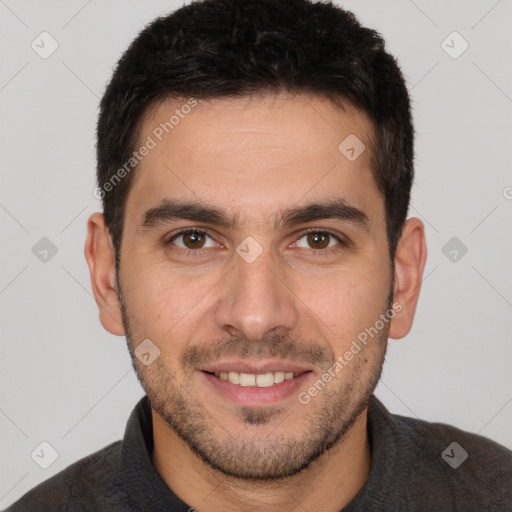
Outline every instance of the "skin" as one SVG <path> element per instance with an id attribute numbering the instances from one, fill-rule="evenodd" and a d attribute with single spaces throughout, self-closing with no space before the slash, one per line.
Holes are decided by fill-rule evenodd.
<path id="1" fill-rule="evenodd" d="M 367 402 L 380 376 L 388 339 L 405 337 L 413 323 L 426 257 L 424 226 L 418 218 L 407 219 L 393 266 L 389 260 L 383 197 L 376 187 L 369 166 L 372 125 L 364 115 L 348 105 L 343 111 L 319 95 L 279 95 L 200 102 L 141 162 L 127 200 L 117 291 L 113 244 L 101 213 L 90 216 L 85 253 L 103 327 L 115 335 L 127 336 L 131 354 L 143 339 L 149 339 L 161 352 L 148 367 L 133 357 L 136 372 L 152 404 L 155 468 L 174 493 L 198 511 L 274 511 L 309 510 L 337 511 L 349 503 L 365 484 L 372 460 L 367 433 Z M 202 370 L 208 365 L 235 360 L 251 363 L 292 361 L 308 370 L 293 393 L 269 404 L 237 403 L 219 391 Z M 360 332 L 374 324 L 390 306 L 390 292 L 400 311 L 306 405 L 297 400 L 347 351 Z M 183 201 L 216 208 L 237 223 L 232 225 L 173 218 L 144 225 L 145 214 L 166 200 Z M 366 214 L 366 225 L 340 218 L 303 219 L 297 224 L 278 223 L 286 210 L 341 199 Z M 139 147 L 160 123 L 166 121 L 183 102 L 168 100 L 147 110 L 141 122 Z M 337 147 L 350 134 L 355 134 L 368 148 L 355 160 L 350 162 Z M 250 264 L 235 250 L 249 237 L 255 240 L 262 252 Z M 209 236 L 175 237 L 183 227 L 206 230 Z M 325 235 L 326 230 L 345 242 Z M 312 229 L 317 235 L 303 234 Z"/>

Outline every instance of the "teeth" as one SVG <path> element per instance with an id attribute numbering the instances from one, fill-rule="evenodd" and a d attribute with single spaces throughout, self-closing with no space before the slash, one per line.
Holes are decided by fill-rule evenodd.
<path id="1" fill-rule="evenodd" d="M 240 384 L 240 374 L 237 372 L 229 372 L 228 375 L 228 381 L 234 384 Z"/>
<path id="2" fill-rule="evenodd" d="M 292 372 L 284 372 L 278 371 L 276 372 L 270 372 L 262 374 L 251 374 L 235 372 L 223 372 L 215 373 L 215 376 L 225 381 L 228 381 L 233 384 L 240 385 L 244 387 L 267 387 L 292 379 L 297 375 Z"/>
<path id="3" fill-rule="evenodd" d="M 259 387 L 266 387 L 271 386 L 275 383 L 274 378 L 274 374 L 272 373 L 266 373 L 264 374 L 258 374 L 256 377 L 256 386 Z"/>
<path id="4" fill-rule="evenodd" d="M 239 375 L 240 385 L 244 387 L 253 386 L 257 385 L 256 384 L 256 375 L 252 374 L 250 374 L 240 373 Z"/>
<path id="5" fill-rule="evenodd" d="M 284 376 L 285 376 L 284 372 L 274 372 L 274 380 L 276 384 L 280 383 L 284 381 Z"/>

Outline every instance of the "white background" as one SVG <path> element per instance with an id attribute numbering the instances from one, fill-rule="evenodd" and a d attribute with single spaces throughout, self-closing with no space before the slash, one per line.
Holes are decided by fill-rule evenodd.
<path id="1" fill-rule="evenodd" d="M 131 367 L 124 339 L 107 334 L 99 323 L 83 252 L 87 216 L 100 208 L 93 195 L 95 164 L 94 144 L 98 102 L 119 56 L 146 23 L 182 5 L 174 1 L 47 1 L 0 0 L 0 72 L 1 156 L 0 227 L 2 232 L 0 278 L 1 353 L 0 362 L 0 507 L 5 507 L 37 483 L 60 471 L 72 462 L 122 437 L 129 412 L 143 394 Z M 512 188 L 512 115 L 512 2 L 508 0 L 452 1 L 356 0 L 342 3 L 357 14 L 363 23 L 380 31 L 404 70 L 413 99 L 416 132 L 416 177 L 410 214 L 425 220 L 429 255 L 414 328 L 404 341 L 391 340 L 382 380 L 376 394 L 392 412 L 450 424 L 482 434 L 512 449 L 512 229 Z M 60 454 L 54 464 L 44 470 L 31 459 L 30 453 L 45 440 Z M 30 46 L 42 31 L 48 31 L 60 46 L 48 59 L 42 59 Z M 469 43 L 469 48 L 455 60 L 441 48 L 441 42 L 455 30 Z M 468 253 L 455 264 L 444 255 L 441 248 L 455 235 L 468 247 Z M 59 251 L 45 264 L 35 257 L 31 248 L 43 237 L 48 237 Z M 460 50 L 460 40 L 450 38 L 448 44 Z"/>

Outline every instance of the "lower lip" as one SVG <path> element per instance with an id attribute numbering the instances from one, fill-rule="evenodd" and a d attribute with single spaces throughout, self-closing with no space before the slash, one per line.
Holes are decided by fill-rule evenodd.
<path id="1" fill-rule="evenodd" d="M 265 387 L 242 386 L 223 380 L 208 373 L 201 371 L 201 373 L 207 381 L 218 393 L 239 405 L 250 406 L 263 406 L 277 403 L 293 394 L 298 392 L 299 389 L 312 374 L 312 372 L 307 372 L 293 378 L 271 386 Z"/>

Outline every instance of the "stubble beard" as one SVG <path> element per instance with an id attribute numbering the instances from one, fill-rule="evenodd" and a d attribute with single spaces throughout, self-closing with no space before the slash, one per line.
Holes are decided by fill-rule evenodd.
<path id="1" fill-rule="evenodd" d="M 297 400 L 291 411 L 278 406 L 262 408 L 241 407 L 238 413 L 239 433 L 232 435 L 196 400 L 192 390 L 188 390 L 187 379 L 178 383 L 174 372 L 166 367 L 160 357 L 147 367 L 141 364 L 134 354 L 136 336 L 132 324 L 133 316 L 129 313 L 118 283 L 122 313 L 127 342 L 135 372 L 154 410 L 174 434 L 184 441 L 193 453 L 211 468 L 230 478 L 248 481 L 274 481 L 293 476 L 301 472 L 329 450 L 341 442 L 367 406 L 381 375 L 387 347 L 389 324 L 341 370 L 336 379 L 332 380 L 305 406 Z M 259 355 L 269 357 L 287 354 L 303 361 L 315 357 L 324 357 L 323 365 L 326 369 L 333 364 L 335 354 L 327 354 L 323 348 L 316 346 L 317 350 L 305 348 L 306 358 L 297 349 L 301 344 L 293 340 L 274 336 L 258 348 Z M 253 355 L 254 342 L 249 343 L 231 338 L 218 345 L 219 355 L 227 347 L 247 356 L 248 350 Z M 286 435 L 287 421 L 303 423 L 300 432 L 293 436 Z M 201 354 L 202 347 L 188 348 L 182 359 L 183 363 L 197 355 L 197 350 Z M 392 305 L 388 296 L 387 310 Z M 210 347 L 204 349 L 211 356 Z"/>

